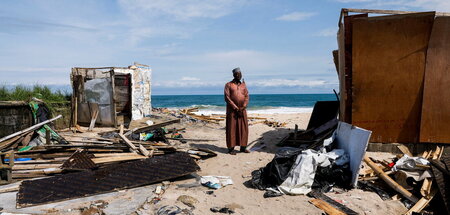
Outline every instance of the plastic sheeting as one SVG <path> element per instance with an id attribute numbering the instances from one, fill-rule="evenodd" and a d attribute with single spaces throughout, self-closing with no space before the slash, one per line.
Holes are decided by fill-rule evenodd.
<path id="1" fill-rule="evenodd" d="M 403 172 L 408 178 L 412 178 L 416 181 L 421 181 L 425 179 L 426 178 L 431 178 L 432 174 L 430 170 L 425 170 L 422 168 L 418 168 L 417 165 L 430 165 L 430 162 L 426 159 L 419 157 L 411 157 L 405 154 L 403 157 L 398 160 L 392 169 L 395 172 L 400 171 L 398 172 Z"/>
<path id="2" fill-rule="evenodd" d="M 306 194 L 310 192 L 313 184 L 316 173 L 317 167 L 326 167 L 331 165 L 335 160 L 344 155 L 344 150 L 340 149 L 336 149 L 332 151 L 327 153 L 322 153 L 309 149 L 304 151 L 297 157 L 296 161 L 291 170 L 286 180 L 278 187 L 280 191 L 286 194 L 296 195 L 301 194 Z"/>

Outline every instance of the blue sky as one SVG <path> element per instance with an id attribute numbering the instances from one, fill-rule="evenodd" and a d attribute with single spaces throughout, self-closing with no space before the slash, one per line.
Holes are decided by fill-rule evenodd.
<path id="1" fill-rule="evenodd" d="M 337 76 L 330 51 L 337 49 L 336 35 L 340 8 L 360 8 L 410 10 L 424 11 L 435 10 L 443 12 L 450 11 L 450 0 L 293 0 L 289 1 L 273 0 L 131 0 L 106 1 L 80 0 L 73 1 L 53 0 L 40 1 L 5 0 L 0 2 L 0 83 L 8 85 L 23 84 L 70 85 L 69 75 L 71 67 L 127 66 L 135 62 L 150 65 L 153 71 L 152 89 L 154 94 L 220 94 L 225 83 L 232 78 L 231 70 L 239 66 L 251 93 L 332 93 L 332 89 L 338 89 Z"/>

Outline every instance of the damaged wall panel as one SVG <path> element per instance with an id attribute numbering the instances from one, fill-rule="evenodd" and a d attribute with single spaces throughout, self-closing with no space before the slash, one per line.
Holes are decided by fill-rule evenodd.
<path id="1" fill-rule="evenodd" d="M 450 36 L 450 17 L 436 17 L 428 46 L 425 77 L 423 99 L 422 113 L 420 133 L 420 142 L 450 143 L 450 126 L 447 125 L 450 121 Z"/>
<path id="2" fill-rule="evenodd" d="M 435 16 L 435 12 L 400 15 L 396 15 L 362 18 L 356 18 L 353 25 L 352 80 L 353 89 L 352 98 L 352 124 L 373 131 L 371 139 L 372 142 L 419 142 L 420 118 L 422 103 L 423 78 L 425 70 L 425 62 L 426 52 Z"/>
<path id="3" fill-rule="evenodd" d="M 352 48 L 353 38 L 352 40 L 353 32 L 353 19 L 363 17 L 368 17 L 368 14 L 357 14 L 359 15 L 344 16 L 344 23 L 340 24 L 340 28 L 338 34 L 339 56 L 339 69 L 340 93 L 340 100 L 341 104 L 340 113 L 339 115 L 341 120 L 348 123 L 351 123 L 352 111 Z"/>

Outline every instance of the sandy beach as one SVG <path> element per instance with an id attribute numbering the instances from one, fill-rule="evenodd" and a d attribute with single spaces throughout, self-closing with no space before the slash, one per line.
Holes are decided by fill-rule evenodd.
<path id="1" fill-rule="evenodd" d="M 196 184 L 196 180 L 194 176 L 184 177 L 171 181 L 162 195 L 160 200 L 155 203 L 150 201 L 155 197 L 154 191 L 156 187 L 163 184 L 161 183 L 99 195 L 15 210 L 15 192 L 11 193 L 0 194 L 0 206 L 8 212 L 56 214 L 95 214 L 96 210 L 88 209 L 99 202 L 107 204 L 102 210 L 105 214 L 155 214 L 160 207 L 175 205 L 194 214 L 213 214 L 209 209 L 213 207 L 226 207 L 233 208 L 236 213 L 248 215 L 257 214 L 323 214 L 323 211 L 317 208 L 308 202 L 311 198 L 303 195 L 295 196 L 284 195 L 279 197 L 269 198 L 263 198 L 264 191 L 247 187 L 243 184 L 251 178 L 251 172 L 264 166 L 272 160 L 277 149 L 276 144 L 297 125 L 302 129 L 306 129 L 311 113 L 298 113 L 296 114 L 272 114 L 260 115 L 252 114 L 251 117 L 263 117 L 269 120 L 287 123 L 285 127 L 277 128 L 270 127 L 262 123 L 254 124 L 249 126 L 249 143 L 256 142 L 251 149 L 251 153 L 239 153 L 232 155 L 226 153 L 225 132 L 225 126 L 223 121 L 218 124 L 198 122 L 193 123 L 183 122 L 172 126 L 178 128 L 187 128 L 183 134 L 184 138 L 199 139 L 212 139 L 217 141 L 200 142 L 195 140 L 182 145 L 177 141 L 171 141 L 172 144 L 177 144 L 181 147 L 189 145 L 193 147 L 207 148 L 217 153 L 217 157 L 210 158 L 205 160 L 197 160 L 201 170 L 196 173 L 200 176 L 230 176 L 234 183 L 217 190 L 212 190 L 201 185 L 188 188 L 182 185 Z M 377 194 L 356 189 L 347 192 L 337 189 L 327 195 L 357 212 L 361 214 L 399 214 L 407 210 L 400 201 L 389 200 L 383 201 Z M 198 200 L 191 208 L 177 200 L 181 195 L 187 195 Z M 393 156 L 387 153 L 386 157 Z M 102 130 L 97 127 L 95 131 Z M 372 156 L 376 154 L 368 153 Z"/>
<path id="2" fill-rule="evenodd" d="M 195 204 L 194 214 L 212 214 L 210 207 L 222 207 L 228 204 L 242 206 L 236 209 L 236 214 L 323 214 L 323 211 L 317 208 L 308 202 L 310 198 L 306 196 L 284 196 L 272 198 L 263 198 L 264 191 L 246 187 L 243 183 L 251 178 L 251 172 L 264 166 L 271 161 L 277 148 L 276 144 L 297 124 L 300 129 L 306 129 L 311 113 L 299 113 L 297 114 L 287 114 L 254 115 L 250 116 L 264 117 L 276 121 L 288 123 L 284 128 L 273 128 L 263 124 L 249 125 L 249 143 L 257 141 L 250 154 L 240 153 L 233 155 L 226 154 L 224 122 L 217 125 L 212 124 L 202 125 L 198 124 L 187 127 L 185 138 L 215 139 L 219 141 L 200 143 L 189 143 L 193 146 L 208 148 L 218 153 L 217 157 L 199 161 L 200 170 L 197 174 L 201 176 L 209 175 L 224 176 L 231 176 L 234 184 L 214 191 L 211 195 L 204 193 L 209 189 L 205 187 L 179 188 L 176 185 L 194 183 L 196 179 L 189 179 L 176 181 L 167 189 L 159 206 L 168 205 L 177 205 L 182 208 L 189 208 L 176 199 L 181 195 L 188 195 L 197 199 L 199 203 Z M 405 211 L 404 206 L 398 201 L 384 201 L 375 193 L 355 189 L 341 194 L 331 192 L 326 194 L 361 214 L 398 214 Z M 151 212 L 151 209 L 142 211 Z M 265 148 L 259 149 L 264 144 Z"/>

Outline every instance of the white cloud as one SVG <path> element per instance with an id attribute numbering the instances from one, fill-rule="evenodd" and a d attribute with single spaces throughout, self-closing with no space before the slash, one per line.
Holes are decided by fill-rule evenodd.
<path id="1" fill-rule="evenodd" d="M 243 0 L 213 0 L 215 1 L 207 0 L 162 0 L 120 0 L 119 3 L 127 13 L 137 18 L 142 16 L 146 17 L 151 16 L 165 16 L 179 20 L 183 20 L 183 21 L 195 18 L 217 18 L 222 17 L 231 13 L 237 8 L 247 3 Z"/>
<path id="2" fill-rule="evenodd" d="M 119 5 L 121 9 L 126 14 L 127 22 L 124 23 L 130 31 L 128 41 L 131 46 L 138 46 L 141 41 L 147 38 L 162 37 L 169 37 L 185 39 L 202 30 L 206 27 L 206 23 L 197 22 L 199 18 L 202 21 L 210 19 L 216 19 L 230 14 L 238 10 L 243 6 L 247 4 L 247 0 L 217 0 L 213 1 L 207 0 L 119 0 Z"/>
<path id="3" fill-rule="evenodd" d="M 287 79 L 267 79 L 269 80 L 265 80 L 249 81 L 248 84 L 249 86 L 268 87 L 311 87 L 322 86 L 330 83 L 323 80 L 315 80 L 307 81 L 299 79 L 293 79 L 295 80 Z"/>
<path id="4" fill-rule="evenodd" d="M 298 21 L 305 20 L 311 17 L 316 15 L 318 13 L 310 12 L 293 12 L 288 14 L 287 14 L 277 17 L 276 20 L 283 21 Z"/>
<path id="5" fill-rule="evenodd" d="M 327 28 L 322 30 L 317 33 L 316 32 L 316 36 L 326 37 L 335 36 L 337 35 L 338 28 L 336 27 L 332 27 L 334 28 Z"/>
<path id="6" fill-rule="evenodd" d="M 181 80 L 184 81 L 199 81 L 200 79 L 199 78 L 191 77 L 182 77 Z"/>

